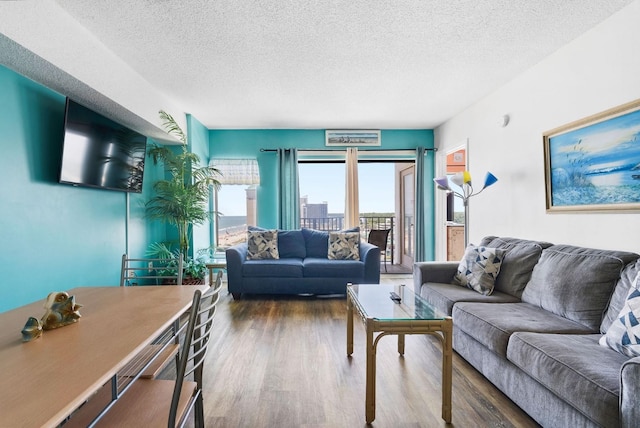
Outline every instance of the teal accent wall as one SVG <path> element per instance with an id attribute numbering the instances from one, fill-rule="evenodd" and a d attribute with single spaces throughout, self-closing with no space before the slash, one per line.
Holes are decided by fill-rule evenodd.
<path id="1" fill-rule="evenodd" d="M 255 158 L 258 162 L 260 171 L 261 183 L 257 190 L 257 221 L 259 226 L 270 228 L 277 228 L 277 161 L 275 152 L 262 152 L 261 149 L 291 148 L 308 149 L 326 149 L 325 142 L 325 130 L 211 130 L 209 134 L 210 140 L 210 156 L 216 158 Z M 383 150 L 413 150 L 420 145 L 429 148 L 434 148 L 434 139 L 433 130 L 381 130 L 381 146 L 376 148 Z M 431 225 L 428 229 L 433 231 L 434 212 L 433 207 L 433 191 L 431 183 L 434 174 L 433 163 L 434 155 L 430 154 L 431 162 L 426 164 L 431 166 L 425 172 L 425 181 L 428 181 L 426 200 L 431 201 L 431 208 L 427 217 L 431 219 Z M 434 255 L 434 238 L 432 233 L 427 242 L 427 254 Z"/>
<path id="2" fill-rule="evenodd" d="M 203 125 L 192 115 L 187 115 L 187 130 L 189 150 L 200 158 L 200 166 L 204 166 L 208 165 L 209 159 L 209 130 Z M 192 230 L 191 255 L 197 257 L 197 251 L 201 249 L 205 249 L 210 247 L 213 240 L 213 232 L 211 222 L 207 222 L 202 225 L 194 225 Z M 209 210 L 213 212 L 213 203 L 210 197 L 210 203 Z"/>
<path id="3" fill-rule="evenodd" d="M 126 194 L 121 192 L 74 187 L 57 183 L 62 144 L 65 97 L 0 65 L 0 152 L 0 169 L 4 178 L 0 188 L 0 269 L 2 276 L 0 287 L 3 296 L 0 300 L 0 312 L 44 298 L 52 291 L 63 291 L 80 286 L 92 286 L 119 285 L 120 260 L 127 244 L 126 228 L 127 223 Z M 143 196 L 134 194 L 131 198 L 131 220 L 129 226 L 129 246 L 137 251 L 153 238 L 153 227 L 145 224 L 138 204 Z M 148 174 L 153 174 L 153 167 L 145 170 L 145 192 L 148 191 Z"/>

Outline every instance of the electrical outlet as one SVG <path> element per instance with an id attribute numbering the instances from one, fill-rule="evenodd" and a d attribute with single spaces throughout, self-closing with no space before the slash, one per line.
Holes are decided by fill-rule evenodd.
<path id="1" fill-rule="evenodd" d="M 153 262 L 149 261 L 148 264 L 148 272 L 151 273 L 153 271 L 154 267 Z"/>
<path id="2" fill-rule="evenodd" d="M 127 278 L 135 278 L 136 276 L 135 271 L 132 270 L 128 270 L 127 273 Z"/>

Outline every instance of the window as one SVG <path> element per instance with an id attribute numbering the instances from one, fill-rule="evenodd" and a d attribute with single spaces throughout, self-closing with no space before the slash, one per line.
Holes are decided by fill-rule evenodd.
<path id="1" fill-rule="evenodd" d="M 246 241 L 247 226 L 251 225 L 256 226 L 256 185 L 222 185 L 220 189 L 217 193 L 217 209 L 216 236 L 217 240 L 216 245 L 219 247 L 228 247 Z"/>
<path id="2" fill-rule="evenodd" d="M 300 204 L 300 223 L 301 227 L 323 230 L 337 230 L 342 229 L 344 214 L 345 192 L 345 162 L 299 162 L 298 166 L 299 176 Z"/>

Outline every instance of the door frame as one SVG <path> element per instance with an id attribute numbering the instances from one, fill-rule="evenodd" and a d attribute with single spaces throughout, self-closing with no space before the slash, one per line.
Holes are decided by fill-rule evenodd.
<path id="1" fill-rule="evenodd" d="M 435 242 L 436 246 L 435 251 L 436 260 L 444 261 L 447 260 L 447 223 L 446 212 L 447 208 L 446 191 L 436 190 L 434 197 L 435 207 Z M 469 141 L 466 137 L 464 140 L 443 152 L 436 152 L 437 161 L 436 164 L 436 177 L 441 177 L 447 175 L 447 156 L 460 150 L 465 150 L 465 169 L 469 170 Z"/>
<path id="2" fill-rule="evenodd" d="M 412 219 L 415 219 L 415 162 L 404 168 L 400 169 L 398 173 L 399 189 L 399 215 L 398 234 L 399 240 L 398 250 L 399 264 L 412 269 L 415 258 L 415 225 L 412 223 L 413 232 L 409 238 L 408 246 L 409 244 L 412 249 L 412 254 L 408 256 L 405 252 L 406 242 L 407 238 L 405 232 L 405 183 L 404 178 L 408 175 L 412 175 L 414 179 L 413 182 L 413 198 Z"/>

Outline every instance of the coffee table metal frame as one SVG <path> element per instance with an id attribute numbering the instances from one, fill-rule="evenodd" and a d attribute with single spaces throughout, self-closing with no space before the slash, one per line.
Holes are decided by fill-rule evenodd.
<path id="1" fill-rule="evenodd" d="M 453 327 L 452 318 L 447 316 L 437 319 L 416 319 L 396 318 L 378 319 L 368 315 L 367 310 L 360 301 L 352 285 L 347 285 L 347 356 L 351 356 L 353 350 L 354 308 L 365 324 L 366 334 L 366 396 L 365 405 L 366 423 L 371 423 L 375 418 L 376 370 L 376 353 L 378 341 L 386 335 L 398 335 L 398 354 L 405 355 L 405 334 L 429 334 L 438 338 L 442 346 L 442 417 L 447 423 L 451 423 L 452 365 L 452 331 Z M 380 299 L 387 299 L 391 304 L 395 304 L 389 298 L 389 292 L 405 286 L 388 286 L 376 284 L 361 284 L 356 287 L 380 287 Z M 404 298 L 414 298 L 415 294 L 409 290 L 402 290 Z M 422 300 L 424 304 L 429 304 Z"/>

